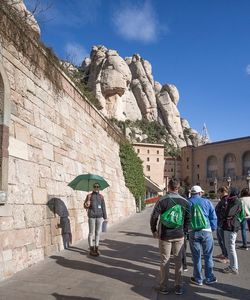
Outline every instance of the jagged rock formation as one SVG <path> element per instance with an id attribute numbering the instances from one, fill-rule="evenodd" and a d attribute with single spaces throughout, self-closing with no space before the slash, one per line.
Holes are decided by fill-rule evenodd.
<path id="1" fill-rule="evenodd" d="M 25 5 L 22 0 L 5 0 L 8 5 L 17 11 L 19 15 L 33 30 L 37 35 L 38 36 L 40 36 L 40 28 L 35 18 L 32 13 L 28 11 Z"/>
<path id="2" fill-rule="evenodd" d="M 83 78 L 81 78 L 88 86 L 101 105 L 103 114 L 109 118 L 114 118 L 122 121 L 129 120 L 133 121 L 144 118 L 150 121 L 157 121 L 165 127 L 170 137 L 169 142 L 175 146 L 182 147 L 188 145 L 197 145 L 201 143 L 201 137 L 195 130 L 191 129 L 187 121 L 181 119 L 177 106 L 179 99 L 179 93 L 176 87 L 172 84 L 166 84 L 162 85 L 153 79 L 151 63 L 145 60 L 138 54 L 124 58 L 120 57 L 117 51 L 109 49 L 103 46 L 93 46 L 90 56 L 90 58 L 85 58 L 82 64 Z M 13 9 L 17 10 L 22 17 L 30 26 L 38 37 L 40 34 L 40 29 L 34 17 L 26 8 L 22 0 L 5 0 Z M 67 67 L 69 73 L 75 72 L 68 65 Z"/>
<path id="3" fill-rule="evenodd" d="M 143 117 L 148 119 L 158 121 L 165 126 L 172 138 L 171 143 L 179 147 L 199 144 L 201 139 L 199 135 L 195 130 L 191 129 L 187 121 L 181 119 L 177 106 L 179 99 L 179 93 L 176 87 L 172 84 L 166 84 L 162 85 L 153 79 L 151 64 L 142 58 L 137 54 L 124 59 L 120 57 L 117 51 L 108 49 L 103 46 L 93 46 L 90 57 L 85 59 L 82 65 L 85 82 L 95 95 L 103 107 L 102 111 L 108 118 L 113 117 L 119 120 L 123 121 L 127 119 L 134 121 Z"/>

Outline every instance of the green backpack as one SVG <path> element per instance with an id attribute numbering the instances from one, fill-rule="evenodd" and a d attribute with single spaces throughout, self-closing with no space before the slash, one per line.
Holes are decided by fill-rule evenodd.
<path id="1" fill-rule="evenodd" d="M 160 216 L 160 220 L 162 224 L 168 228 L 175 228 L 182 227 L 183 223 L 183 210 L 181 205 L 179 204 L 177 204 L 175 205 L 166 211 Z"/>
<path id="2" fill-rule="evenodd" d="M 241 211 L 240 212 L 236 214 L 237 218 L 240 223 L 244 220 L 245 216 L 245 211 L 243 203 L 241 201 Z"/>
<path id="3" fill-rule="evenodd" d="M 191 208 L 191 223 L 190 223 L 192 230 L 201 230 L 207 228 L 207 220 L 200 205 L 198 204 L 193 204 Z"/>

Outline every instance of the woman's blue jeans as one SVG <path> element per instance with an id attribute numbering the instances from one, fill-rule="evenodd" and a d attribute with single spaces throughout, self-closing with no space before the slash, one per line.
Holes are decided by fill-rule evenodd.
<path id="1" fill-rule="evenodd" d="M 204 259 L 205 269 L 205 278 L 208 282 L 209 281 L 213 280 L 215 277 L 213 273 L 213 253 L 214 245 L 212 232 L 208 231 L 204 231 L 203 230 L 199 231 L 191 231 L 189 237 L 190 247 L 192 255 L 193 263 L 193 276 L 197 282 L 201 283 L 203 281 L 202 270 L 202 263 L 201 258 L 203 252 Z"/>
<path id="2" fill-rule="evenodd" d="M 222 252 L 222 255 L 227 258 L 228 258 L 228 255 L 227 250 L 225 244 L 224 234 L 224 230 L 220 227 L 218 227 L 216 232 L 217 234 L 217 239 Z"/>
<path id="3" fill-rule="evenodd" d="M 92 247 L 95 245 L 97 248 L 99 245 L 99 243 L 102 226 L 103 218 L 90 218 L 88 219 L 89 229 L 88 242 L 90 247 Z"/>
<path id="4" fill-rule="evenodd" d="M 236 251 L 236 247 L 235 242 L 236 244 L 237 233 L 235 232 L 228 231 L 224 231 L 225 243 L 227 249 L 228 255 L 228 257 L 230 261 L 230 267 L 235 270 L 238 270 L 238 260 Z"/>
<path id="5" fill-rule="evenodd" d="M 247 223 L 247 219 L 244 219 L 241 223 L 241 231 L 243 246 L 247 247 L 247 236 L 246 229 Z"/>

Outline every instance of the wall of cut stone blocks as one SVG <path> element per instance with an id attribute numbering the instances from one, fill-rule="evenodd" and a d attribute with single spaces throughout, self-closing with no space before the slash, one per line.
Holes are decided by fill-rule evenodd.
<path id="1" fill-rule="evenodd" d="M 8 106 L 10 110 L 10 116 L 7 126 L 9 131 L 8 148 L 8 165 L 4 167 L 8 172 L 7 202 L 0 207 L 0 280 L 10 277 L 16 272 L 34 264 L 55 252 L 63 248 L 61 233 L 56 227 L 60 219 L 47 205 L 49 198 L 58 197 L 63 201 L 68 209 L 74 243 L 86 238 L 88 233 L 87 214 L 83 207 L 83 202 L 87 194 L 86 192 L 74 191 L 66 185 L 76 176 L 83 173 L 89 172 L 101 175 L 109 182 L 110 187 L 102 192 L 106 201 L 109 223 L 115 223 L 127 217 L 135 212 L 135 201 L 125 184 L 119 157 L 119 134 L 108 124 L 106 120 L 80 93 L 71 81 L 58 69 L 62 89 L 58 90 L 44 74 L 44 70 L 34 66 L 29 59 L 15 48 L 15 41 L 9 43 L 1 36 L 0 43 L 0 75 L 3 80 L 4 105 Z M 41 50 L 41 61 L 46 58 Z M 51 61 L 51 68 L 56 68 Z"/>

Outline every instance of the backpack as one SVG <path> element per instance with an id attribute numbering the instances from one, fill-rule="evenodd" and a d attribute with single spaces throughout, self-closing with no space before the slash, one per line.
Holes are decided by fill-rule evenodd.
<path id="1" fill-rule="evenodd" d="M 245 218 L 245 211 L 243 203 L 241 201 L 241 211 L 240 212 L 236 214 L 237 218 L 237 220 L 241 223 Z"/>
<path id="2" fill-rule="evenodd" d="M 201 230 L 207 228 L 207 220 L 201 207 L 199 204 L 193 204 L 191 208 L 191 223 L 190 223 L 192 230 Z"/>
<path id="3" fill-rule="evenodd" d="M 179 204 L 175 204 L 175 205 L 167 210 L 160 216 L 160 220 L 162 224 L 168 228 L 172 228 L 171 229 L 175 228 L 182 227 L 183 223 L 183 209 L 181 205 Z"/>

